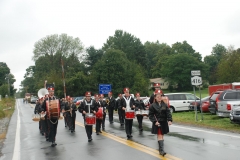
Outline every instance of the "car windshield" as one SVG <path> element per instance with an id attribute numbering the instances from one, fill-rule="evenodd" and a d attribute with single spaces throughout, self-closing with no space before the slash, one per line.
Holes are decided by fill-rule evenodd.
<path id="1" fill-rule="evenodd" d="M 212 100 L 216 100 L 216 99 L 220 93 L 218 92 L 216 93 L 215 93 L 209 98 Z"/>
<path id="2" fill-rule="evenodd" d="M 201 101 L 208 101 L 210 96 L 208 96 L 203 98 L 202 97 Z"/>

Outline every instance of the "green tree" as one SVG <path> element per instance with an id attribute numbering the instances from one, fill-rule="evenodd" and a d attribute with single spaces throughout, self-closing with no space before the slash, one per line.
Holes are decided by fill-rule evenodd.
<path id="1" fill-rule="evenodd" d="M 218 60 L 219 61 L 220 61 L 222 57 L 227 51 L 227 50 L 224 46 L 220 44 L 216 44 L 212 49 L 212 52 L 211 52 L 213 56 L 216 56 Z"/>
<path id="2" fill-rule="evenodd" d="M 45 56 L 49 56 L 50 60 L 53 61 L 53 55 L 57 54 L 58 53 L 65 57 L 69 57 L 70 55 L 74 55 L 77 57 L 81 56 L 82 50 L 83 52 L 83 47 L 82 43 L 79 38 L 74 38 L 65 34 L 63 34 L 59 35 L 55 34 L 53 35 L 47 36 L 35 43 L 34 48 L 34 53 L 33 60 L 35 61 L 40 57 Z"/>
<path id="3" fill-rule="evenodd" d="M 128 60 L 125 53 L 119 50 L 110 49 L 106 51 L 106 52 L 100 60 L 95 64 L 91 74 L 93 81 L 92 85 L 95 89 L 94 92 L 98 92 L 97 88 L 99 84 L 110 84 L 112 85 L 112 89 L 115 96 L 119 93 L 122 93 L 124 87 L 128 87 L 130 88 L 132 93 L 136 92 L 137 91 L 146 94 L 148 85 L 148 80 L 145 78 L 144 73 L 140 66 Z"/>
<path id="4" fill-rule="evenodd" d="M 208 65 L 209 69 L 208 72 L 209 70 L 209 77 L 207 78 L 209 82 L 209 84 L 213 84 L 217 83 L 218 79 L 216 72 L 217 74 L 217 68 L 219 63 L 222 58 L 226 53 L 227 52 L 226 48 L 222 45 L 220 44 L 216 44 L 212 49 L 211 55 L 204 57 L 204 63 Z"/>
<path id="5" fill-rule="evenodd" d="M 148 71 L 148 77 L 151 78 L 156 78 L 160 76 L 157 71 L 161 68 L 161 66 L 159 60 L 168 55 L 170 55 L 171 51 L 171 47 L 165 43 L 161 43 L 161 45 L 158 41 L 156 42 L 149 42 L 147 41 L 144 45 L 146 53 L 147 59 L 147 66 L 146 70 Z"/>
<path id="6" fill-rule="evenodd" d="M 218 80 L 219 83 L 226 83 L 239 82 L 240 80 L 240 72 L 239 68 L 240 64 L 240 47 L 239 49 L 229 52 L 224 55 L 223 56 L 217 68 L 217 72 Z"/>
<path id="7" fill-rule="evenodd" d="M 137 38 L 129 33 L 125 32 L 124 32 L 121 30 L 116 30 L 114 36 L 110 36 L 105 44 L 104 43 L 103 49 L 105 52 L 109 49 L 114 49 L 123 51 L 126 55 L 128 59 L 129 60 L 134 62 L 141 66 L 146 67 L 147 62 L 145 49 L 139 38 Z"/>
<path id="8" fill-rule="evenodd" d="M 209 55 L 204 57 L 204 62 L 208 67 L 208 76 L 209 74 L 208 78 L 209 84 L 213 84 L 217 82 L 217 77 L 216 73 L 218 62 L 218 60 L 216 56 L 212 55 Z"/>
<path id="9" fill-rule="evenodd" d="M 6 77 L 10 72 L 10 70 L 6 63 L 2 62 L 0 62 L 0 86 L 6 83 Z"/>
<path id="10" fill-rule="evenodd" d="M 163 65 L 160 71 L 161 71 L 162 78 L 166 79 L 169 83 L 171 85 L 177 85 L 178 92 L 179 91 L 189 90 L 192 89 L 191 83 L 190 78 L 191 80 L 191 70 L 201 70 L 201 75 L 203 78 L 203 80 L 206 76 L 207 67 L 204 63 L 200 61 L 196 58 L 192 56 L 187 53 L 183 53 L 181 54 L 175 54 L 168 57 L 168 58 L 163 61 Z"/>
<path id="11" fill-rule="evenodd" d="M 199 60 L 200 61 L 202 61 L 202 57 L 200 53 L 199 55 L 199 52 L 195 52 L 195 51 L 191 45 L 186 42 L 188 41 L 184 41 L 181 43 L 182 42 L 177 42 L 172 45 L 172 54 L 179 54 L 186 53 L 193 56 Z"/>
<path id="12" fill-rule="evenodd" d="M 101 49 L 98 50 L 96 49 L 92 46 L 90 46 L 90 47 L 86 49 L 87 54 L 84 62 L 86 65 L 88 69 L 87 70 L 87 71 L 91 71 L 93 67 L 97 62 L 103 55 L 103 50 Z"/>

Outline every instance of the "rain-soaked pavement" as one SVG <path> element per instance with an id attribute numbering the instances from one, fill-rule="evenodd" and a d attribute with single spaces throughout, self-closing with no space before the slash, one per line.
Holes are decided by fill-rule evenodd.
<path id="1" fill-rule="evenodd" d="M 93 131 L 93 141 L 88 143 L 85 131 L 83 127 L 83 120 L 81 114 L 77 112 L 76 125 L 76 133 L 71 133 L 66 127 L 65 129 L 63 120 L 59 120 L 57 138 L 57 147 L 50 147 L 51 143 L 45 141 L 45 138 L 39 133 L 38 126 L 38 122 L 32 122 L 33 107 L 29 104 L 23 104 L 21 100 L 17 100 L 16 109 L 11 119 L 7 135 L 2 152 L 3 155 L 0 160 L 13 160 L 17 159 L 22 160 L 52 160 L 50 159 L 64 160 L 87 159 L 92 160 L 96 159 L 101 160 L 140 160 L 153 160 L 157 159 L 176 160 L 182 159 L 187 160 L 229 160 L 240 160 L 240 135 L 236 134 L 230 133 L 177 125 L 170 126 L 170 133 L 165 136 L 165 150 L 168 154 L 164 158 L 159 155 L 157 150 L 158 146 L 156 136 L 151 134 L 150 129 L 151 124 L 147 118 L 144 118 L 144 130 L 141 134 L 138 130 L 136 120 L 134 120 L 133 135 L 132 140 L 127 140 L 124 128 L 119 125 L 117 115 L 115 115 L 115 123 L 110 124 L 106 118 L 106 132 L 104 132 L 100 135 L 96 135 Z"/>

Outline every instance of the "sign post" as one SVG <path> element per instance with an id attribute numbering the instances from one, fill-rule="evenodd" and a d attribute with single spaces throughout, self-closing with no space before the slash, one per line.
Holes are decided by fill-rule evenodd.
<path id="1" fill-rule="evenodd" d="M 198 120 L 197 113 L 197 106 L 196 99 L 195 86 L 199 86 L 200 100 L 200 108 L 202 120 L 203 120 L 202 110 L 201 97 L 200 86 L 202 83 L 202 77 L 200 77 L 201 73 L 200 70 L 195 70 L 191 71 L 191 77 L 192 75 L 191 80 L 191 84 L 193 85 L 193 89 L 195 98 L 195 108 L 194 106 L 195 112 L 195 118 L 196 122 Z"/>
<path id="2" fill-rule="evenodd" d="M 111 85 L 112 84 L 99 84 L 99 94 L 108 94 L 108 92 L 109 92 L 112 90 L 111 87 L 112 89 Z"/>

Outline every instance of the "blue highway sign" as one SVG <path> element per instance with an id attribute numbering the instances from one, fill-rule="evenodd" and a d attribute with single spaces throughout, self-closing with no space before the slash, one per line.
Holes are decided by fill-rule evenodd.
<path id="1" fill-rule="evenodd" d="M 102 94 L 109 94 L 107 93 L 111 91 L 111 84 L 99 84 L 99 93 Z"/>

